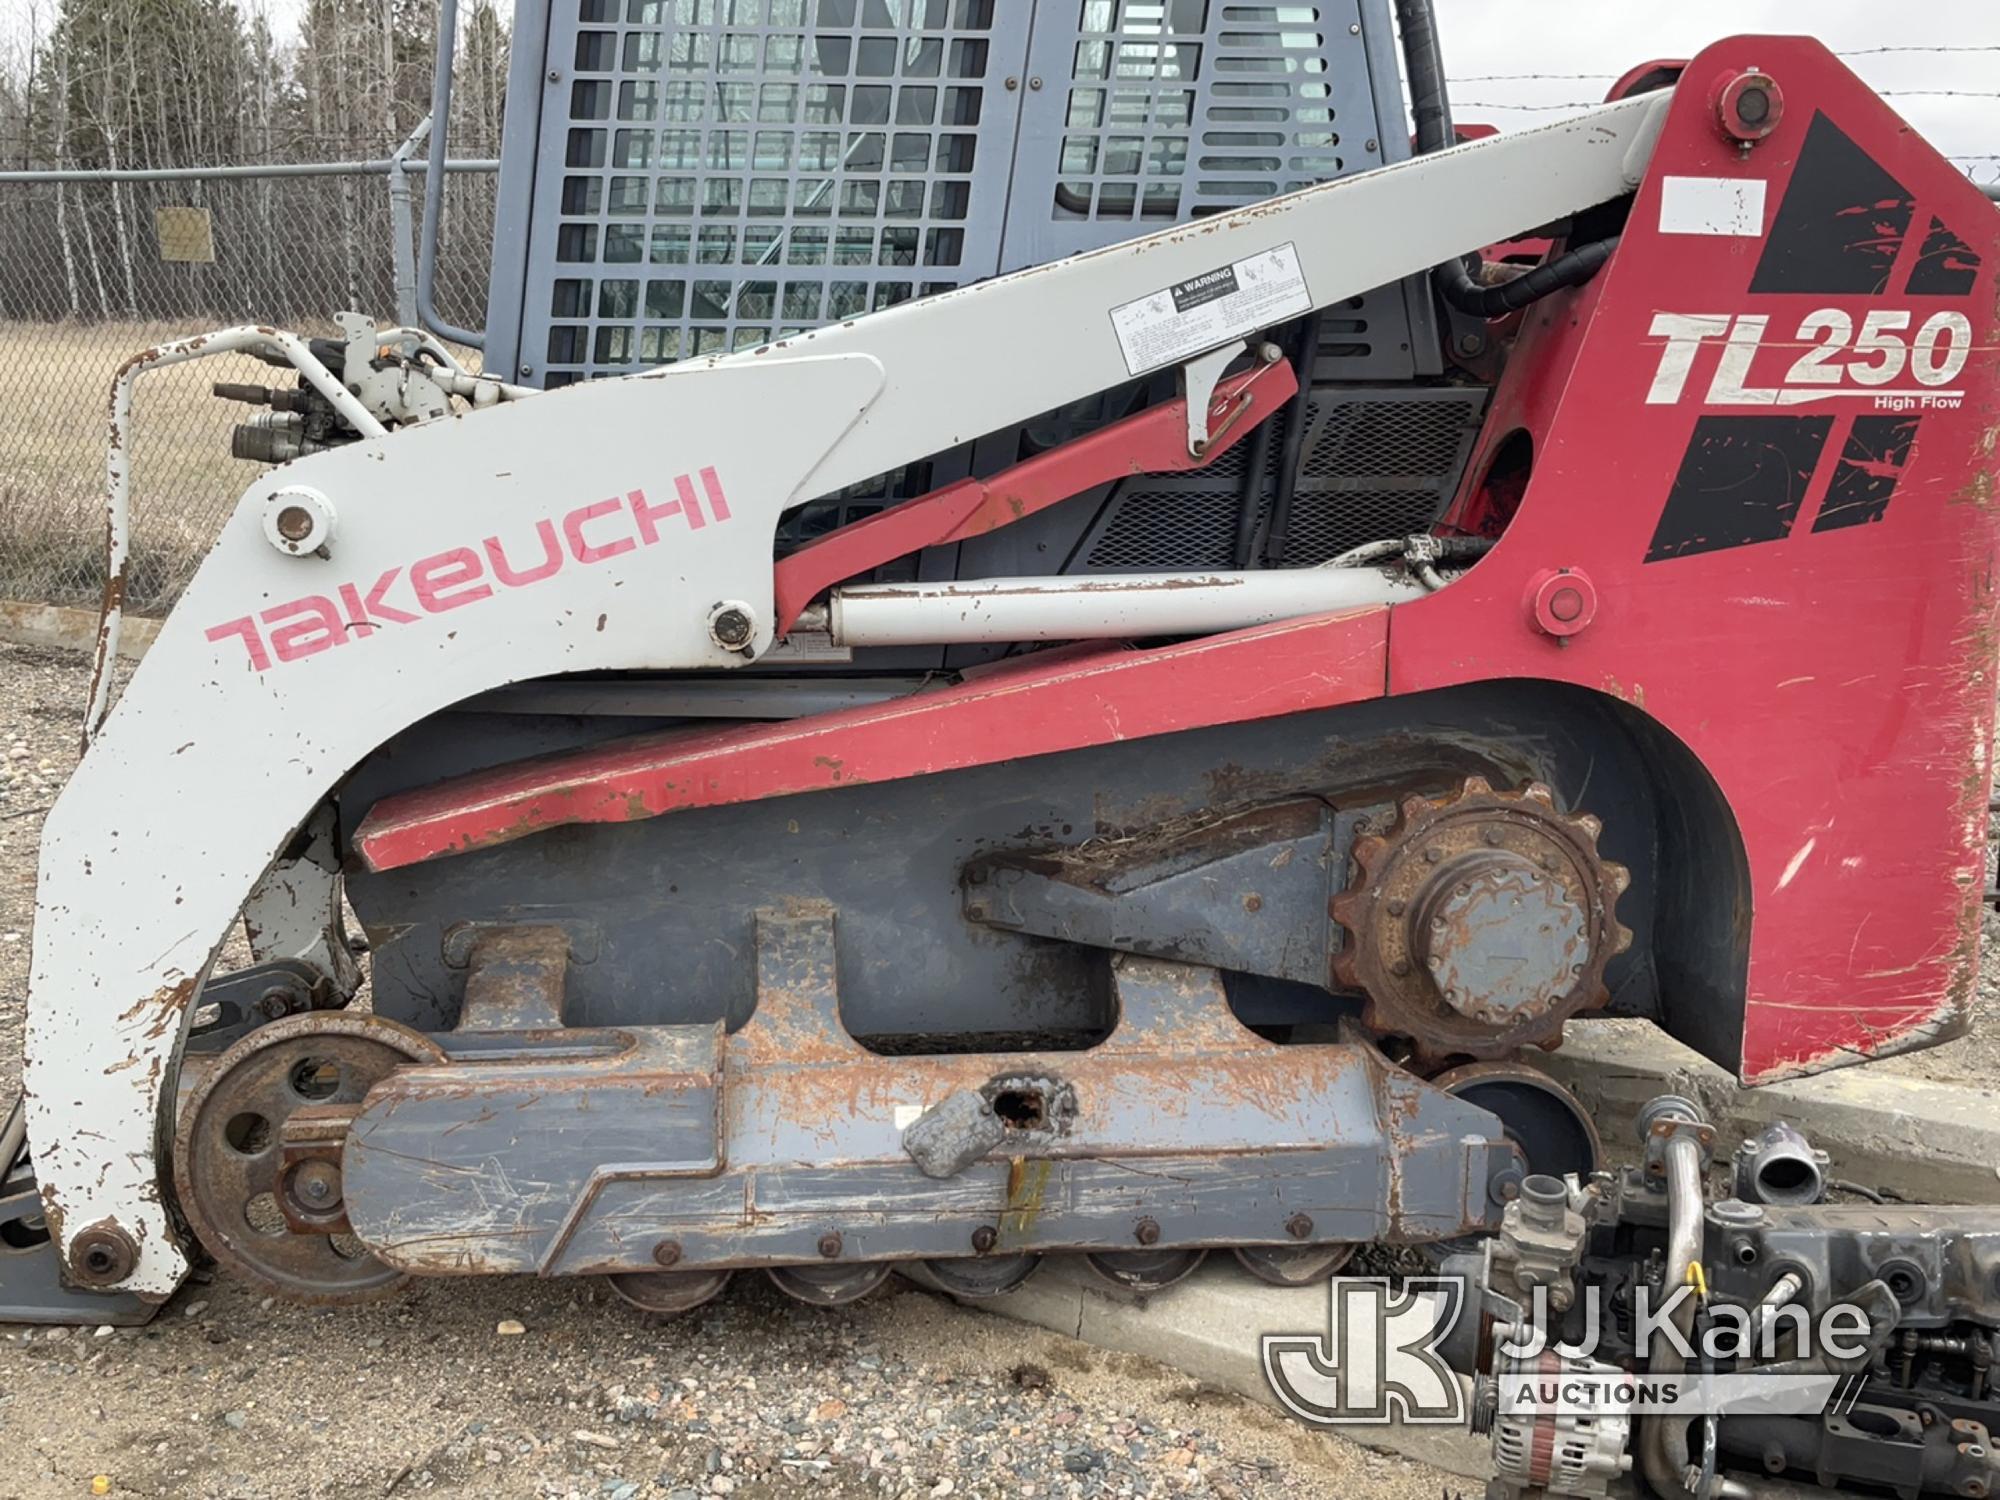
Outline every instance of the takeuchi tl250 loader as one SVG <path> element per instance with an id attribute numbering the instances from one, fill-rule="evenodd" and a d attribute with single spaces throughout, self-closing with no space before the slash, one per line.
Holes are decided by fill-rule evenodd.
<path id="1" fill-rule="evenodd" d="M 1422 1246 L 1472 1280 L 1457 1352 L 1488 1379 L 1511 1368 L 1494 1335 L 1537 1290 L 1612 1308 L 1597 1354 L 1538 1368 L 1678 1372 L 1682 1356 L 1623 1317 L 1636 1293 L 1701 1285 L 1710 1307 L 1867 1311 L 1837 1411 L 1804 1416 L 1510 1415 L 1475 1399 L 1503 1491 L 1744 1495 L 1729 1468 L 1975 1497 L 1994 1483 L 2000 1210 L 1825 1204 L 1822 1160 L 1792 1131 L 1723 1150 L 1692 1102 L 1657 1100 L 1630 1165 L 1609 1171 L 1588 1115 L 1534 1064 L 1577 1017 L 1641 1016 L 1752 1084 L 1936 1044 L 1965 1026 L 1982 928 L 2000 546 L 1995 207 L 1815 40 L 1759 35 L 1633 70 L 1600 108 L 1505 136 L 1454 125 L 1426 0 L 1240 6 L 1214 1 L 559 0 L 520 7 L 483 371 L 472 374 L 434 334 L 343 315 L 341 339 L 237 328 L 144 351 L 118 374 L 111 405 L 110 582 L 85 755 L 43 831 L 22 1103 L 0 1141 L 0 1318 L 139 1320 L 205 1255 L 269 1292 L 330 1305 L 386 1294 L 412 1276 L 593 1276 L 655 1313 L 691 1309 L 753 1272 L 811 1304 L 848 1302 L 900 1271 L 962 1298 L 1005 1293 L 1054 1255 L 1151 1292 L 1219 1252 L 1282 1285 L 1323 1281 L 1360 1245 Z M 151 369 L 232 349 L 296 370 L 295 386 L 218 388 L 257 405 L 235 443 L 261 470 L 114 704 L 132 384 Z M 426 313 L 443 170 L 431 171 L 423 237 Z"/>

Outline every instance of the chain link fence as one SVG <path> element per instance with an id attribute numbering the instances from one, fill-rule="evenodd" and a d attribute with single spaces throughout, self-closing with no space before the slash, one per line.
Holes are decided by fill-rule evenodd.
<path id="1" fill-rule="evenodd" d="M 382 161 L 341 169 L 341 175 L 296 175 L 302 168 L 233 169 L 226 175 L 124 174 L 139 180 L 62 180 L 62 174 L 11 174 L 0 182 L 0 497 L 0 599 L 97 607 L 104 586 L 104 505 L 108 396 L 115 371 L 131 355 L 162 342 L 232 324 L 269 324 L 311 335 L 333 335 L 332 313 L 354 308 L 387 323 L 408 318 L 416 249 L 396 234 L 392 166 Z M 246 355 L 230 355 L 152 372 L 136 386 L 132 485 L 133 543 L 126 607 L 137 614 L 163 614 L 177 597 L 258 466 L 230 457 L 230 429 L 253 409 L 214 398 L 213 382 L 288 383 L 288 376 Z M 463 328 L 483 324 L 497 180 L 489 162 L 467 162 L 448 173 L 435 295 L 440 315 Z M 420 211 L 424 178 L 420 161 L 411 163 L 404 186 Z M 475 369 L 477 354 L 457 351 Z"/>

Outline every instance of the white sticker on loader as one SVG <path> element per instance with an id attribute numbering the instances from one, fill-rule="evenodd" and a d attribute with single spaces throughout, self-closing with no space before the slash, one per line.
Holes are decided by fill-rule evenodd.
<path id="1" fill-rule="evenodd" d="M 1128 371 L 1133 377 L 1186 360 L 1225 343 L 1310 311 L 1313 306 L 1293 243 L 1215 269 L 1114 308 L 1111 315 Z"/>
<path id="2" fill-rule="evenodd" d="M 1668 176 L 1663 179 L 1660 203 L 1660 230 L 1662 234 L 1736 237 L 1762 236 L 1767 184 L 1761 179 Z"/>

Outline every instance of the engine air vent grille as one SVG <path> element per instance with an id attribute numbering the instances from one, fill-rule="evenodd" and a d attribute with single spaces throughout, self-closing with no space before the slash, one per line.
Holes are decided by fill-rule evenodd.
<path id="1" fill-rule="evenodd" d="M 1284 566 L 1312 566 L 1364 542 L 1425 531 L 1433 525 L 1456 489 L 1487 398 L 1483 390 L 1384 390 L 1364 392 L 1322 391 L 1310 401 L 1282 560 Z M 1252 444 L 1244 440 L 1198 473 L 1173 476 L 1143 476 L 1122 486 L 1084 546 L 1082 570 L 1108 572 L 1234 567 L 1244 468 Z M 1268 527 L 1280 444 L 1271 444 L 1272 457 L 1261 486 L 1256 533 L 1260 541 Z"/>

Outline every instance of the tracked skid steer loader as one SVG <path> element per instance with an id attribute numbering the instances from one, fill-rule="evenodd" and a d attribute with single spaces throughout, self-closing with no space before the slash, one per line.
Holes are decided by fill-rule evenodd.
<path id="1" fill-rule="evenodd" d="M 342 314 L 338 339 L 237 327 L 146 350 L 120 370 L 111 397 L 109 584 L 85 754 L 43 832 L 22 1102 L 0 1137 L 0 1320 L 143 1320 L 204 1256 L 270 1293 L 331 1305 L 385 1295 L 414 1276 L 594 1276 L 652 1312 L 692 1309 L 753 1272 L 810 1304 L 846 1303 L 899 1271 L 961 1298 L 1005 1294 L 1055 1255 L 1150 1294 L 1219 1253 L 1284 1286 L 1323 1282 L 1360 1246 L 1422 1246 L 1464 1292 L 1451 1352 L 1480 1381 L 1466 1415 L 1493 1436 L 1498 1493 L 1745 1495 L 1731 1468 L 1972 1497 L 1994 1483 L 2000 1210 L 1827 1205 L 1824 1164 L 1795 1133 L 1722 1149 L 1695 1103 L 1663 1098 L 1615 1166 L 1583 1107 L 1534 1061 L 1595 1015 L 1641 1017 L 1753 1084 L 1931 1045 L 1964 1029 L 1981 935 L 1994 684 L 2000 214 L 1817 41 L 1757 35 L 1633 69 L 1596 109 L 1499 136 L 1454 123 L 1428 0 L 1246 5 L 1213 0 L 544 0 L 518 8 L 486 328 L 452 328 L 431 306 L 452 73 L 446 0 L 416 328 Z M 133 383 L 160 366 L 246 349 L 285 369 L 236 439 L 260 467 L 130 682 L 114 696 Z M 1522 1372 L 1669 1378 L 1718 1372 L 1820 1380 L 1837 1410 L 1772 1415 L 1523 1410 L 1506 1389 Z M 1675 1342 L 1737 1310 L 1753 1323 L 1859 1306 L 1860 1352 L 1689 1357 Z M 1603 1302 L 1594 1352 L 1509 1352 L 1508 1332 Z M 1307 1415 L 1326 1367 L 1276 1353 L 1272 1380 Z M 1662 1326 L 1631 1317 L 1636 1299 L 1693 1289 Z"/>

